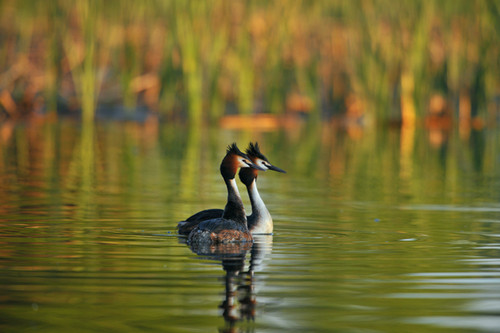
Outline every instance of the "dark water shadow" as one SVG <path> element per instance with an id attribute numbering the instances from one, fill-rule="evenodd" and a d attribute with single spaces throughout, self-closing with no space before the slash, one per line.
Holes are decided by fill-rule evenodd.
<path id="1" fill-rule="evenodd" d="M 226 323 L 225 327 L 218 330 L 221 332 L 238 332 L 237 322 L 255 322 L 256 314 L 257 300 L 255 292 L 255 271 L 259 266 L 264 258 L 271 252 L 272 246 L 272 235 L 261 235 L 259 236 L 254 236 L 254 243 L 238 243 L 222 244 L 206 246 L 194 246 L 190 245 L 190 249 L 201 258 L 218 261 L 220 262 L 225 273 L 223 277 L 225 288 L 224 298 L 219 307 L 222 311 L 222 316 Z M 244 331 L 253 331 L 252 327 L 246 327 Z M 246 260 L 249 253 L 249 259 L 248 266 L 246 269 Z"/>

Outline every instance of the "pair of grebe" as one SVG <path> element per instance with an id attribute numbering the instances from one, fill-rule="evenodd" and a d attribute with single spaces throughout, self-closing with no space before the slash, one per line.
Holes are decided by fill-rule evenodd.
<path id="1" fill-rule="evenodd" d="M 258 144 L 250 144 L 245 154 L 239 150 L 235 143 L 228 147 L 225 157 L 220 166 L 220 172 L 226 184 L 228 193 L 227 203 L 224 209 L 211 209 L 198 212 L 187 219 L 178 223 L 178 233 L 188 236 L 188 241 L 192 244 L 210 244 L 237 242 L 252 242 L 252 234 L 271 234 L 273 230 L 273 224 L 271 216 L 258 192 L 256 182 L 258 171 L 272 170 L 285 173 L 285 171 L 272 165 L 260 151 Z M 246 185 L 252 207 L 252 214 L 247 217 L 244 208 L 235 180 L 236 173 L 240 167 L 239 178 Z"/>

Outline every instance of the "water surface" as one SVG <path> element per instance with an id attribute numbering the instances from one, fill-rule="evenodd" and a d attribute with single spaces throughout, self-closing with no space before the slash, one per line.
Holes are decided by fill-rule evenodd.
<path id="1" fill-rule="evenodd" d="M 467 136 L 451 135 L 436 143 L 427 132 L 404 133 L 398 131 L 351 133 L 324 126 L 269 133 L 205 129 L 201 131 L 165 125 L 104 123 L 83 133 L 77 123 L 63 122 L 56 124 L 21 124 L 2 128 L 0 151 L 0 326 L 2 332 L 33 331 L 48 332 L 72 330 L 79 332 L 117 331 L 128 332 L 153 331 L 184 332 L 220 331 L 281 332 L 497 332 L 500 324 L 500 132 L 490 130 L 471 133 Z M 198 253 L 174 233 L 177 221 L 202 209 L 224 207 L 225 188 L 217 169 L 227 144 L 235 141 L 243 148 L 249 140 L 258 140 L 271 162 L 289 171 L 285 174 L 266 172 L 259 177 L 259 189 L 276 223 L 274 236 L 257 238 L 254 247 L 233 249 L 227 253 Z M 247 208 L 246 190 L 240 187 Z"/>

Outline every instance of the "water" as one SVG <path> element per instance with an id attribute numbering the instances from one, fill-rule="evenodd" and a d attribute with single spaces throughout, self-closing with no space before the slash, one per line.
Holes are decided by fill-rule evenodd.
<path id="1" fill-rule="evenodd" d="M 267 133 L 220 130 L 195 130 L 157 124 L 105 123 L 83 133 L 77 123 L 63 122 L 56 124 L 4 124 L 1 129 L 0 168 L 0 332 L 109 331 L 134 332 L 148 331 L 187 332 L 223 331 L 262 332 L 499 332 L 500 326 L 500 133 L 491 130 L 451 135 L 438 142 L 426 131 L 346 132 L 325 126 Z M 285 174 L 266 172 L 259 177 L 259 189 L 275 220 L 275 235 L 257 238 L 253 248 L 232 248 L 229 254 L 197 253 L 175 234 L 176 221 L 202 209 L 224 206 L 225 190 L 217 170 L 226 145 L 236 140 L 243 147 L 249 140 L 258 140 L 271 162 L 289 171 Z M 247 206 L 246 192 L 240 187 Z"/>

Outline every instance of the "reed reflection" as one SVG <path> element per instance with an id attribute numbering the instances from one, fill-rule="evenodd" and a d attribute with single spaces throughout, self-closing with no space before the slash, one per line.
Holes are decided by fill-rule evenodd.
<path id="1" fill-rule="evenodd" d="M 255 271 L 261 268 L 262 261 L 272 251 L 272 235 L 256 235 L 254 238 L 254 243 L 237 243 L 219 244 L 206 246 L 194 245 L 189 245 L 192 251 L 202 258 L 213 260 L 220 261 L 225 273 L 224 279 L 225 287 L 224 298 L 219 307 L 222 311 L 222 316 L 225 320 L 226 326 L 219 331 L 224 332 L 238 332 L 239 330 L 236 324 L 242 321 L 255 321 L 257 301 L 255 291 Z M 248 254 L 250 254 L 248 266 L 246 269 L 246 259 Z"/>

